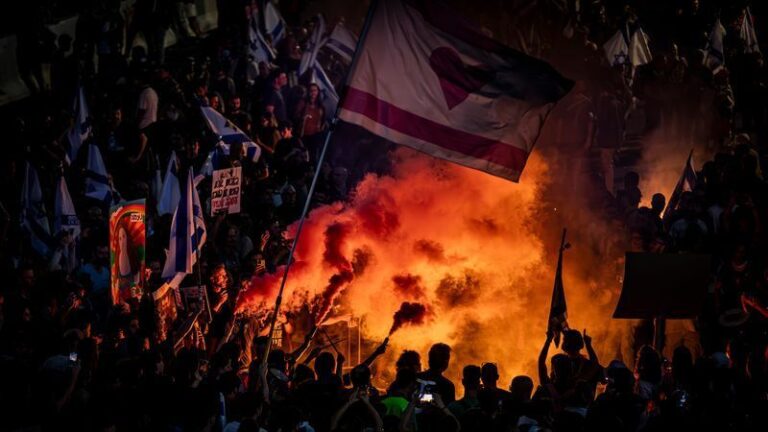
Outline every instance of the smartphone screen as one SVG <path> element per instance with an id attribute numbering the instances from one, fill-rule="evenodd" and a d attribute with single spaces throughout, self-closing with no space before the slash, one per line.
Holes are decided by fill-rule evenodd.
<path id="1" fill-rule="evenodd" d="M 76 352 L 71 352 L 69 355 L 69 357 L 70 361 L 75 362 L 77 362 L 78 356 Z"/>

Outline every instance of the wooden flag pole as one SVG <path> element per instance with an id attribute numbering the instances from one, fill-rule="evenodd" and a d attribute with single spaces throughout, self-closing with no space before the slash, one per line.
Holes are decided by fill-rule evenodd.
<path id="1" fill-rule="evenodd" d="M 266 367 L 267 359 L 271 349 L 273 335 L 282 302 L 282 298 L 290 268 L 293 262 L 293 258 L 312 199 L 331 138 L 336 126 L 341 108 L 349 81 L 351 76 L 356 67 L 358 60 L 358 55 L 367 35 L 378 0 L 373 0 L 368 10 L 363 28 L 355 49 L 355 55 L 347 72 L 344 82 L 344 87 L 340 93 L 340 99 L 326 135 L 320 156 L 319 156 L 313 177 L 290 250 L 277 296 L 269 329 L 267 345 L 261 363 L 262 367 Z M 312 336 L 317 332 L 314 329 Z M 315 322 L 315 327 L 319 324 Z"/>

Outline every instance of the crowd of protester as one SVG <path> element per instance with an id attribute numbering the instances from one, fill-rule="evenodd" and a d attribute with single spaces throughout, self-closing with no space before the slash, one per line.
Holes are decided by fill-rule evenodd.
<path id="1" fill-rule="evenodd" d="M 690 141 L 714 156 L 699 166 L 694 189 L 681 194 L 677 207 L 665 210 L 666 198 L 656 193 L 650 207 L 641 207 L 640 177 L 632 171 L 604 207 L 623 227 L 623 250 L 710 253 L 715 259 L 715 281 L 697 325 L 702 347 L 696 355 L 687 346 L 675 346 L 671 358 L 664 358 L 639 331 L 636 358 L 607 362 L 597 358 L 588 332 L 565 331 L 559 353 L 549 358 L 553 333 L 546 333 L 536 377 L 516 376 L 507 386 L 495 364 L 462 365 L 461 389 L 443 375 L 450 365 L 451 347 L 435 342 L 425 358 L 410 349 L 399 354 L 394 381 L 385 388 L 374 387 L 371 366 L 388 347 L 382 343 L 360 365 L 350 365 L 340 353 L 313 347 L 308 336 L 299 347 L 274 346 L 266 356 L 266 329 L 232 330 L 237 292 L 255 274 L 273 271 L 287 260 L 288 244 L 282 232 L 301 214 L 331 114 L 320 101 L 320 89 L 296 73 L 312 24 L 297 21 L 296 1 L 283 6 L 290 32 L 274 47 L 278 54 L 273 64 L 254 64 L 246 52 L 250 2 L 219 2 L 218 29 L 202 34 L 189 2 L 137 1 L 130 16 L 123 15 L 118 1 L 83 5 L 74 40 L 65 35 L 55 38 L 39 23 L 27 28 L 19 43 L 32 48 L 20 54 L 20 70 L 34 94 L 19 113 L 6 113 L 1 203 L 0 294 L 0 430 L 371 431 L 558 431 L 757 430 L 766 423 L 768 392 L 768 263 L 764 230 L 768 193 L 761 169 L 766 156 L 768 74 L 761 53 L 747 50 L 738 35 L 747 3 L 697 0 L 668 2 L 582 1 L 578 10 L 571 1 L 523 11 L 545 24 L 522 43 L 528 52 L 562 64 L 565 74 L 576 65 L 579 127 L 562 140 L 572 140 L 585 151 L 615 154 L 626 142 L 629 119 L 642 112 L 646 131 L 661 130 L 673 139 Z M 109 281 L 108 206 L 84 195 L 84 154 L 68 159 L 67 129 L 73 124 L 72 93 L 82 83 L 91 109 L 94 143 L 101 149 L 113 186 L 125 200 L 147 198 L 147 294 L 158 288 L 172 215 L 158 216 L 151 185 L 174 153 L 181 167 L 199 170 L 217 141 L 200 114 L 200 105 L 216 109 L 249 135 L 263 150 L 257 162 L 235 152 L 222 165 L 243 167 L 242 212 L 205 218 L 209 236 L 199 264 L 212 310 L 212 322 L 180 342 L 159 339 L 150 301 L 112 306 Z M 73 267 L 35 253 L 19 226 L 21 174 L 27 162 L 37 169 L 47 202 L 52 202 L 56 178 L 65 175 L 80 218 L 79 262 Z M 639 67 L 609 65 L 600 46 L 626 23 L 641 25 L 652 38 L 653 62 Z M 344 199 L 362 172 L 383 166 L 379 159 L 353 164 L 343 155 L 322 164 L 314 205 Z M 727 31 L 724 63 L 715 71 L 703 64 L 708 36 L 717 15 Z M 175 28 L 181 42 L 166 51 L 163 40 L 168 29 Z M 596 187 L 605 187 L 605 164 L 593 167 Z M 330 55 L 327 70 L 344 69 L 342 60 Z M 210 197 L 210 180 L 199 183 L 200 198 Z M 721 319 L 734 310 L 745 312 L 738 321 Z M 131 44 L 140 34 L 148 48 Z"/>

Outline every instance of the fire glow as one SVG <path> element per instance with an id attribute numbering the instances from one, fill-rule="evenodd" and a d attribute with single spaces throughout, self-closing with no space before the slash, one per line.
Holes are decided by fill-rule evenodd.
<path id="1" fill-rule="evenodd" d="M 362 317 L 364 338 L 377 341 L 393 333 L 387 354 L 376 363 L 390 366 L 404 348 L 420 351 L 424 368 L 429 346 L 437 341 L 451 344 L 454 354 L 448 376 L 456 378 L 465 363 L 497 362 L 505 382 L 518 373 L 534 376 L 535 362 L 545 335 L 556 257 L 550 253 L 557 245 L 545 245 L 535 233 L 542 222 L 537 217 L 544 207 L 538 194 L 546 186 L 547 166 L 539 157 L 531 157 L 522 182 L 517 184 L 424 156 L 402 148 L 394 155 L 396 168 L 392 176 L 369 175 L 358 185 L 349 202 L 322 206 L 309 213 L 284 293 L 284 309 L 298 311 L 310 300 L 312 312 L 320 320 L 333 315 L 335 306 Z M 569 272 L 567 256 L 564 276 L 571 325 L 594 334 L 598 352 L 607 347 L 607 328 L 599 328 L 597 322 L 609 322 L 613 295 L 597 295 L 600 284 Z M 276 273 L 254 278 L 238 303 L 238 311 L 263 315 L 273 307 L 283 268 Z M 379 370 L 378 378 L 391 379 L 392 370 Z M 289 229 L 289 238 L 295 231 L 295 225 Z"/>

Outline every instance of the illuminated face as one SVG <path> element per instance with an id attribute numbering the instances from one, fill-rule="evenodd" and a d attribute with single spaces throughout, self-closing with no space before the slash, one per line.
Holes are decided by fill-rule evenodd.
<path id="1" fill-rule="evenodd" d="M 315 100 L 318 98 L 319 94 L 319 88 L 315 85 L 314 85 L 310 87 L 310 98 L 311 100 Z"/>
<path id="2" fill-rule="evenodd" d="M 126 250 L 128 246 L 127 232 L 126 231 L 123 227 L 121 227 L 118 232 L 118 238 L 119 246 L 121 250 Z"/>
<path id="3" fill-rule="evenodd" d="M 227 273 L 225 268 L 219 266 L 214 272 L 211 277 L 212 285 L 216 288 L 222 288 L 226 286 L 228 281 Z"/>

